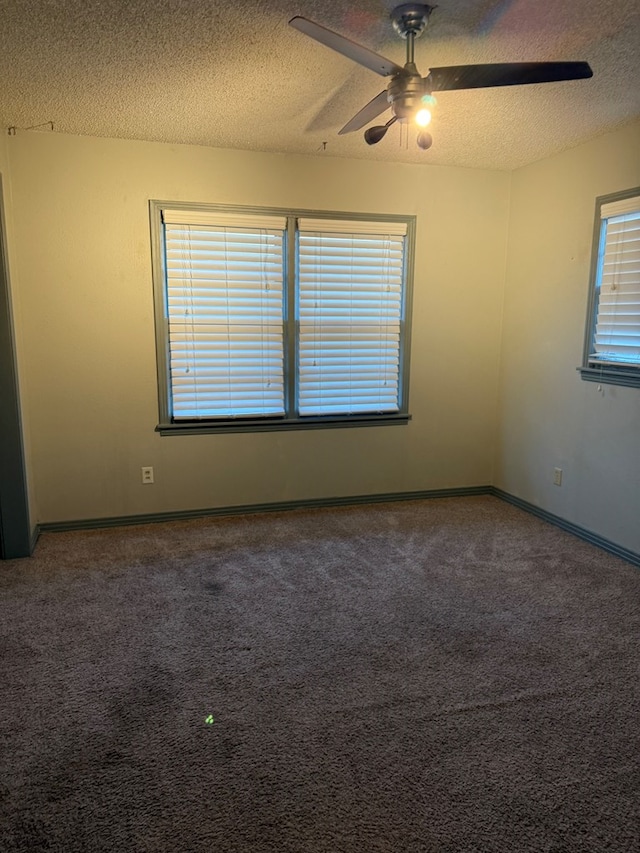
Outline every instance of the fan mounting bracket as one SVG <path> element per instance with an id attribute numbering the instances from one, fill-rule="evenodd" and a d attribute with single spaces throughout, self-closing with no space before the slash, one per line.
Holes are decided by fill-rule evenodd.
<path id="1" fill-rule="evenodd" d="M 424 4 L 412 3 L 408 3 L 395 7 L 390 15 L 394 29 L 402 38 L 407 39 L 411 34 L 414 38 L 420 36 L 427 26 L 428 20 L 431 13 L 437 7 Z"/>

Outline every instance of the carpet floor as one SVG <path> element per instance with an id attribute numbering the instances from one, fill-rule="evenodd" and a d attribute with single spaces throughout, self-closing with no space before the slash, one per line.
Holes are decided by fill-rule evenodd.
<path id="1" fill-rule="evenodd" d="M 640 850 L 640 577 L 638 569 L 494 497 L 482 496 L 283 512 L 42 535 L 33 558 L 0 564 L 0 852 L 125 853 L 548 853 L 629 853 Z"/>

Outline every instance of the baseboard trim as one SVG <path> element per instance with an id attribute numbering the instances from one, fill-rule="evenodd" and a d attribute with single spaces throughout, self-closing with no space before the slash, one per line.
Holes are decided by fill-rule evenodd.
<path id="1" fill-rule="evenodd" d="M 41 532 L 58 532 L 135 525 L 209 517 L 214 517 L 328 507 L 426 499 L 486 495 L 491 493 L 491 486 L 464 487 L 404 492 L 383 493 L 264 503 L 167 512 L 113 517 L 82 519 L 68 521 L 40 523 L 39 528 Z"/>
<path id="2" fill-rule="evenodd" d="M 487 492 L 504 501 L 528 512 L 604 550 L 619 557 L 636 566 L 640 567 L 640 554 L 625 548 L 585 528 L 570 522 L 565 519 L 500 489 L 492 486 Z"/>
<path id="3" fill-rule="evenodd" d="M 330 507 L 440 498 L 491 495 L 532 514 L 640 568 L 640 554 L 625 548 L 587 529 L 568 521 L 529 502 L 493 486 L 487 485 L 429 490 L 371 494 L 241 505 L 113 517 L 82 519 L 67 521 L 41 523 L 33 532 L 32 543 L 34 548 L 40 532 L 59 532 L 117 527 L 210 517 L 216 517 Z"/>

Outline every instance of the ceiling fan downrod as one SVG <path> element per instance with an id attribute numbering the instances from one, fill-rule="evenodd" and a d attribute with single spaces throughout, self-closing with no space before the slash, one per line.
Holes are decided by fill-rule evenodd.
<path id="1" fill-rule="evenodd" d="M 409 3 L 400 5 L 392 10 L 390 17 L 394 28 L 401 37 L 407 40 L 407 64 L 414 64 L 414 42 L 425 30 L 431 13 L 437 7 L 424 4 Z"/>

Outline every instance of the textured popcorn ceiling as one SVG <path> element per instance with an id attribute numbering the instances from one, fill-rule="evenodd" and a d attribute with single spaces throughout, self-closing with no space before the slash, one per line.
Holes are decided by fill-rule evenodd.
<path id="1" fill-rule="evenodd" d="M 441 0 L 424 35 L 416 43 L 416 63 L 423 76 L 431 66 L 504 61 L 587 60 L 595 71 L 592 80 L 479 90 L 439 93 L 437 113 L 432 126 L 434 147 L 423 153 L 394 126 L 378 146 L 367 147 L 360 132 L 338 137 L 337 130 L 389 82 L 288 27 L 287 21 L 296 14 L 313 19 L 404 65 L 406 44 L 393 31 L 388 15 L 395 2 L 316 0 L 151 0 L 4 0 L 0 5 L 0 115 L 4 127 L 26 128 L 51 121 L 55 132 L 388 161 L 512 169 L 583 141 L 640 116 L 640 0 Z"/>

